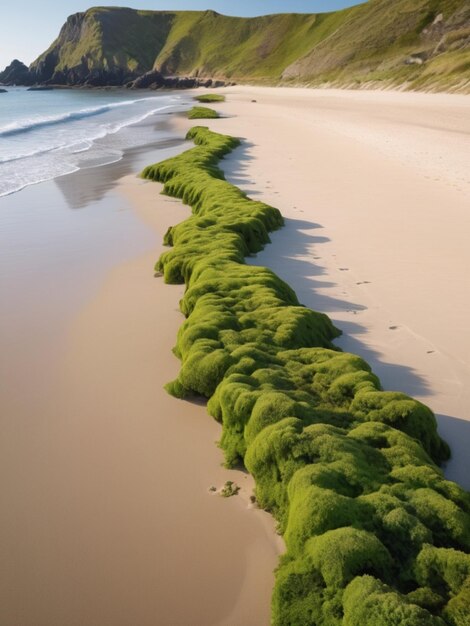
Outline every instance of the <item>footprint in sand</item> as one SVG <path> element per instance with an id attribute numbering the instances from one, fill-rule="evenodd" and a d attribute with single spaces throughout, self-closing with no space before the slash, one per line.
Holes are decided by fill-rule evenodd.
<path id="1" fill-rule="evenodd" d="M 349 268 L 339 268 L 339 271 L 349 271 Z"/>
<path id="2" fill-rule="evenodd" d="M 395 326 L 389 326 L 390 331 L 391 330 L 395 330 L 398 329 L 398 326 L 394 325 Z"/>

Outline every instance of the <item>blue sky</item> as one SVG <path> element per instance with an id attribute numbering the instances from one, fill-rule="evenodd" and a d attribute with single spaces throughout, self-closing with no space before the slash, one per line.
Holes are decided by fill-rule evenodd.
<path id="1" fill-rule="evenodd" d="M 18 58 L 28 65 L 42 52 L 46 49 L 55 38 L 68 15 L 85 10 L 91 6 L 118 5 L 144 9 L 202 10 L 212 9 L 224 14 L 249 16 L 283 12 L 305 12 L 309 13 L 330 11 L 358 4 L 360 0 L 130 0 L 125 2 L 101 0 L 94 1 L 72 0 L 13 0 L 3 14 L 0 23 L 0 69 L 4 68 L 13 58 Z"/>

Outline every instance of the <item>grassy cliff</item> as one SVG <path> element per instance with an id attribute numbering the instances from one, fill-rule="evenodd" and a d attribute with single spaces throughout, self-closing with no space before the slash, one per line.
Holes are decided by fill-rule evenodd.
<path id="1" fill-rule="evenodd" d="M 281 14 L 250 18 L 229 17 L 210 11 L 143 11 L 121 8 L 98 7 L 71 16 L 63 27 L 56 42 L 32 64 L 31 69 L 39 80 L 75 83 L 84 82 L 91 76 L 103 82 L 120 84 L 154 68 L 166 75 L 192 75 L 241 81 L 315 85 L 324 83 L 361 86 L 369 84 L 405 85 L 411 88 L 470 90 L 470 5 L 468 0 L 370 0 L 365 3 L 345 10 L 323 14 Z"/>
<path id="2" fill-rule="evenodd" d="M 466 86 L 469 91 L 470 69 L 470 3 L 466 0 L 371 0 L 367 3 L 348 12 L 347 18 L 327 38 L 322 40 L 304 57 L 296 61 L 282 72 L 283 78 L 289 80 L 310 80 L 314 85 L 330 80 L 340 84 L 360 85 L 370 81 L 394 84 L 405 84 L 413 88 L 457 88 Z"/>
<path id="3" fill-rule="evenodd" d="M 276 517 L 287 547 L 277 571 L 273 600 L 273 625 L 281 626 L 470 626 L 470 496 L 460 486 L 445 479 L 438 465 L 450 452 L 437 433 L 435 417 L 427 407 L 402 393 L 383 391 L 376 376 L 360 357 L 338 351 L 330 342 L 339 334 L 327 316 L 302 307 L 292 289 L 268 268 L 245 265 L 245 256 L 261 249 L 269 240 L 269 232 L 282 226 L 284 220 L 277 209 L 252 199 L 225 180 L 217 162 L 240 143 L 235 138 L 214 133 L 203 127 L 194 127 L 187 135 L 197 146 L 176 157 L 144 169 L 144 177 L 164 183 L 164 192 L 191 205 L 193 215 L 167 232 L 165 241 L 171 248 L 161 256 L 156 266 L 167 282 L 187 284 L 180 307 L 186 318 L 178 334 L 175 352 L 181 360 L 180 374 L 167 388 L 178 397 L 195 394 L 208 398 L 208 410 L 223 426 L 221 443 L 228 465 L 243 463 L 256 479 L 256 500 Z"/>

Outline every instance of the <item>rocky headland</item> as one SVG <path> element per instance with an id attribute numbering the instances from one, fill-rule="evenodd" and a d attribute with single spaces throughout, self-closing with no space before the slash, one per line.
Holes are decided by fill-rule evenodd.
<path id="1" fill-rule="evenodd" d="M 181 88 L 246 83 L 367 88 L 371 87 L 460 92 L 470 92 L 470 76 L 468 70 L 470 43 L 470 5 L 466 0 L 370 0 L 364 3 L 341 11 L 319 14 L 278 14 L 252 18 L 230 17 L 211 11 L 144 11 L 125 8 L 99 7 L 71 15 L 64 24 L 56 40 L 29 67 L 15 59 L 0 75 L 0 83 L 5 85 L 122 86 L 133 88 Z"/>

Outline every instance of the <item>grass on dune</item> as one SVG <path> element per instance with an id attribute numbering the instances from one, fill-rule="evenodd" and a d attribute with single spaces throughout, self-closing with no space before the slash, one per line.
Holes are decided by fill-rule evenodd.
<path id="1" fill-rule="evenodd" d="M 239 140 L 196 126 L 187 133 L 195 147 L 176 157 L 146 168 L 142 176 L 164 183 L 164 192 L 192 206 L 192 216 L 168 230 L 164 241 L 170 247 L 155 265 L 167 282 L 187 284 L 181 307 L 186 319 L 179 331 L 175 351 L 181 362 L 180 374 L 166 389 L 179 398 L 194 394 L 208 398 L 208 412 L 223 425 L 221 443 L 228 466 L 243 462 L 256 481 L 256 501 L 276 517 L 287 548 L 277 569 L 272 608 L 274 626 L 470 626 L 470 496 L 460 486 L 445 479 L 437 464 L 449 456 L 448 448 L 437 434 L 435 417 L 427 407 L 402 393 L 385 391 L 362 358 L 335 349 L 331 342 L 339 333 L 328 317 L 303 307 L 290 287 L 268 268 L 245 265 L 245 255 L 261 250 L 269 240 L 269 232 L 284 225 L 279 210 L 249 197 L 225 180 L 217 162 L 239 145 Z"/>
<path id="2" fill-rule="evenodd" d="M 214 110 L 207 107 L 194 106 L 191 110 L 188 111 L 188 119 L 216 119 L 220 117 L 218 113 Z"/>

